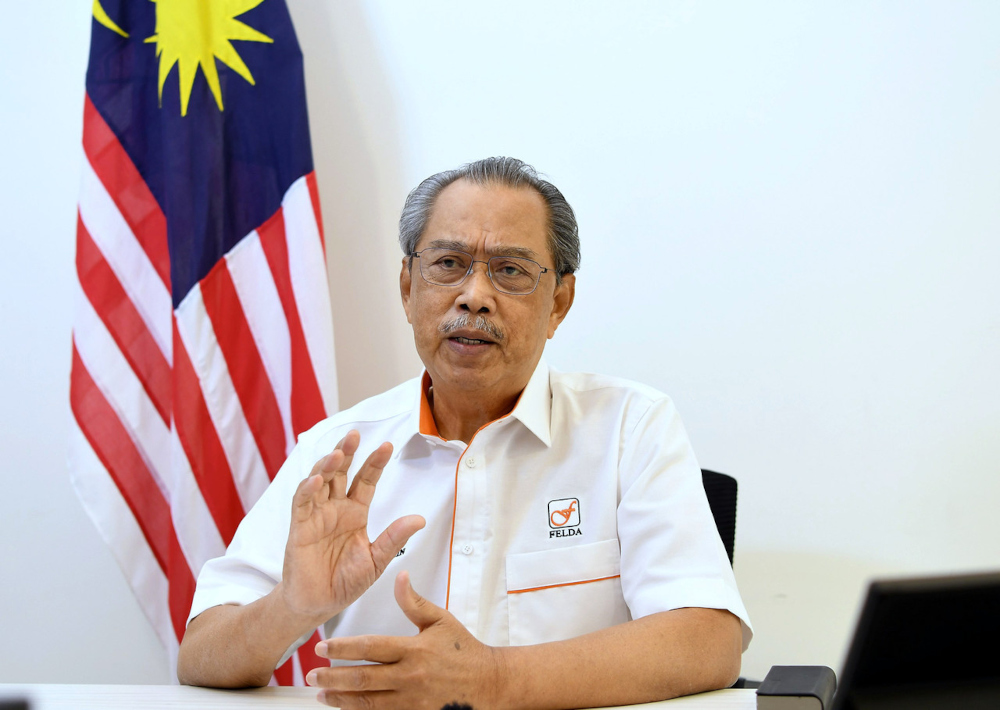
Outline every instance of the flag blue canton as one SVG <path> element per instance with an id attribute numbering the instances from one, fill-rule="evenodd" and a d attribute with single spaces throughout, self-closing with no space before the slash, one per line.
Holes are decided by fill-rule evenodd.
<path id="1" fill-rule="evenodd" d="M 159 99 L 156 43 L 144 41 L 156 33 L 156 4 L 147 0 L 102 0 L 102 7 L 129 36 L 125 38 L 94 21 L 86 87 L 91 100 L 137 167 L 166 216 L 172 297 L 174 308 L 233 246 L 277 211 L 290 184 L 313 170 L 307 116 L 301 53 L 285 3 L 267 0 L 236 18 L 273 39 L 272 43 L 233 40 L 233 44 L 254 77 L 255 86 L 216 59 L 225 109 L 220 111 L 200 68 L 195 79 L 186 116 L 181 115 L 178 66 L 172 67 Z"/>

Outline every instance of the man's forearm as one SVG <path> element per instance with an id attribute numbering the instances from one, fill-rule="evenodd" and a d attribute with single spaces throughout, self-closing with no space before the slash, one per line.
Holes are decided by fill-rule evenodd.
<path id="1" fill-rule="evenodd" d="M 742 646 L 742 634 L 740 620 L 727 611 L 691 608 L 664 612 L 562 642 L 500 649 L 507 678 L 497 693 L 499 708 L 534 708 L 548 710 L 642 703 L 731 686 L 739 675 Z"/>
<path id="2" fill-rule="evenodd" d="M 741 621 L 728 611 L 694 608 L 667 611 L 564 641 L 529 646 L 491 647 L 478 640 L 450 613 L 414 592 L 407 572 L 399 573 L 393 590 L 400 609 L 419 630 L 416 636 L 361 636 L 332 638 L 317 645 L 317 654 L 331 660 L 368 662 L 362 665 L 312 669 L 305 680 L 320 689 L 320 699 L 327 704 L 349 710 L 371 709 L 404 710 L 419 706 L 436 708 L 454 702 L 470 704 L 478 710 L 556 710 L 634 704 L 726 687 L 738 678 L 742 645 Z"/>
<path id="3" fill-rule="evenodd" d="M 177 675 L 182 684 L 214 687 L 235 688 L 267 685 L 278 662 L 286 650 L 299 638 L 319 625 L 311 620 L 293 615 L 284 605 L 277 590 L 247 606 L 223 605 L 208 609 L 190 622 L 179 651 Z"/>

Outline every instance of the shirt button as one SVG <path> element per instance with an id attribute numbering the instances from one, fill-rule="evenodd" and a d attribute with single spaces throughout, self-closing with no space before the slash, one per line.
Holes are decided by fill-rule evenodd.
<path id="1" fill-rule="evenodd" d="M 467 555 L 471 554 L 473 551 L 473 546 L 469 544 L 467 544 L 462 547 L 462 552 Z"/>
<path id="2" fill-rule="evenodd" d="M 469 468 L 475 468 L 476 466 L 476 459 L 473 457 L 469 457 L 465 459 L 466 466 Z"/>

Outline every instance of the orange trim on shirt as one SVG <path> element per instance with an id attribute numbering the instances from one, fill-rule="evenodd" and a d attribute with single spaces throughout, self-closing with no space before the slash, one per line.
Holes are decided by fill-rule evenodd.
<path id="1" fill-rule="evenodd" d="M 460 456 L 456 465 L 454 485 L 453 502 L 453 514 L 451 528 L 449 548 L 449 562 L 447 580 L 445 610 L 450 609 L 450 587 L 454 549 L 454 543 L 455 523 L 457 512 L 457 482 L 459 469 L 462 459 L 467 451 L 471 441 Z"/>
<path id="2" fill-rule="evenodd" d="M 572 586 L 607 580 L 611 579 L 620 578 L 620 574 L 611 576 L 573 582 L 549 585 L 531 588 L 515 590 L 508 590 L 506 594 L 517 594 L 561 587 Z"/>
<path id="3" fill-rule="evenodd" d="M 429 374 L 425 371 L 422 379 L 419 424 L 419 433 L 443 439 L 440 435 L 428 399 L 428 392 L 431 385 L 431 380 Z"/>
<path id="4" fill-rule="evenodd" d="M 477 430 L 460 456 L 456 465 L 455 474 L 453 502 L 453 512 L 449 550 L 449 561 L 446 594 L 445 610 L 449 610 L 450 600 L 450 587 L 454 546 L 455 521 L 457 514 L 457 485 L 460 466 L 464 457 L 478 433 L 490 425 L 509 417 L 516 408 L 524 392 L 523 389 L 509 412 L 496 420 L 486 423 Z M 433 416 L 427 403 L 425 388 L 421 414 L 421 431 L 423 427 L 423 407 L 427 406 L 427 413 L 433 423 Z M 429 376 L 425 372 L 425 382 L 429 385 Z M 436 423 L 433 428 L 437 433 Z"/>

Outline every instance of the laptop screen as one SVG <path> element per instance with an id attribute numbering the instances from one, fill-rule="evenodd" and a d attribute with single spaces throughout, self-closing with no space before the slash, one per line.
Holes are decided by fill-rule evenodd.
<path id="1" fill-rule="evenodd" d="M 876 710 L 950 708 L 1000 708 L 1000 575 L 993 573 L 878 581 L 871 583 L 841 676 L 841 680 L 834 704 L 835 710 Z"/>

